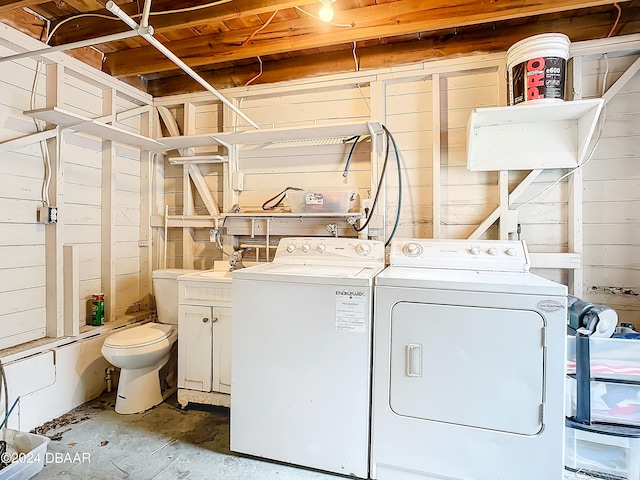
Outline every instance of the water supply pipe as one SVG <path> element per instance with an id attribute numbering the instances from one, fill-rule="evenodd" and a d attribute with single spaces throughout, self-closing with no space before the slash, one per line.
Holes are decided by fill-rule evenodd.
<path id="1" fill-rule="evenodd" d="M 107 367 L 105 370 L 105 376 L 104 378 L 106 382 L 106 388 L 108 393 L 111 393 L 112 389 L 112 379 L 111 372 L 115 371 L 115 367 Z"/>
<path id="2" fill-rule="evenodd" d="M 219 99 L 223 103 L 252 126 L 259 130 L 259 126 L 221 94 L 203 78 L 183 61 L 160 42 L 153 36 L 153 28 L 150 26 L 142 27 L 135 22 L 130 16 L 120 9 L 121 8 L 111 0 L 105 5 L 106 9 L 115 15 L 146 40 L 154 47 L 180 68 L 199 84 Z"/>
<path id="3" fill-rule="evenodd" d="M 0 63 L 25 58 L 29 58 L 41 55 L 45 55 L 50 53 L 69 50 L 78 48 L 127 39 L 138 35 L 137 31 L 132 31 L 128 32 L 123 32 L 85 40 L 50 47 L 46 47 L 38 50 L 28 51 L 4 57 L 0 57 Z"/>

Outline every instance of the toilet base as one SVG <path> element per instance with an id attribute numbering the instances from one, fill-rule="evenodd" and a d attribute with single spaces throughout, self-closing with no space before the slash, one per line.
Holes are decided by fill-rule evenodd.
<path id="1" fill-rule="evenodd" d="M 128 370 L 121 369 L 116 398 L 115 412 L 121 414 L 130 414 L 141 413 L 162 402 L 163 398 L 161 391 L 159 375 L 159 369 L 167 362 L 163 361 L 159 366 Z"/>

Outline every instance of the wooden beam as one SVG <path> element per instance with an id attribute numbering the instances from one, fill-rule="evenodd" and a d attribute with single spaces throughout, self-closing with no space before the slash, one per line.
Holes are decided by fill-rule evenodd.
<path id="1" fill-rule="evenodd" d="M 4 13 L 13 10 L 17 9 L 21 9 L 25 7 L 30 7 L 42 4 L 47 2 L 51 0 L 21 0 L 17 1 L 13 0 L 0 0 L 0 13 Z"/>
<path id="2" fill-rule="evenodd" d="M 357 52 L 361 71 L 427 61 L 477 53 L 503 52 L 520 39 L 540 33 L 551 31 L 568 34 L 574 42 L 606 37 L 614 20 L 610 12 L 566 18 L 543 18 L 517 26 L 505 23 L 499 24 L 489 32 L 482 30 L 471 31 L 461 30 L 456 34 L 450 33 L 401 42 L 358 48 Z M 301 56 L 275 61 L 264 61 L 263 72 L 252 84 L 266 84 L 333 73 L 343 73 L 355 70 L 352 47 L 346 44 L 344 50 Z M 259 72 L 257 64 L 198 72 L 215 88 L 229 88 L 242 86 Z M 187 93 L 202 90 L 192 79 L 182 75 L 157 79 L 148 81 L 148 92 L 155 97 Z M 625 9 L 625 32 L 640 31 L 640 8 Z"/>
<path id="3" fill-rule="evenodd" d="M 228 21 L 256 15 L 260 15 L 280 10 L 308 5 L 318 5 L 318 0 L 242 0 L 242 7 L 238 8 L 238 1 L 230 2 L 194 11 L 167 15 L 153 15 L 153 12 L 173 10 L 177 8 L 175 0 L 153 1 L 150 23 L 156 33 L 160 33 L 199 26 L 210 23 L 220 24 L 221 30 L 229 30 L 222 23 Z M 102 19 L 93 17 L 85 17 L 69 22 L 67 26 L 61 27 L 52 39 L 51 45 L 63 44 L 94 37 L 97 31 L 105 35 L 125 31 L 130 29 L 121 22 L 106 22 Z M 130 16 L 139 13 L 136 1 L 118 6 Z M 105 8 L 91 13 L 111 15 Z"/>
<path id="4" fill-rule="evenodd" d="M 542 0 L 534 5 L 522 5 L 521 0 L 504 0 L 499 7 L 491 7 L 473 0 L 458 0 L 454 3 L 446 0 L 438 0 L 429 3 L 427 7 L 412 0 L 401 0 L 394 2 L 337 12 L 335 21 L 344 24 L 353 24 L 353 28 L 341 28 L 329 25 L 320 25 L 318 21 L 309 17 L 271 23 L 244 46 L 243 42 L 255 33 L 255 27 L 234 30 L 213 35 L 206 35 L 168 43 L 168 48 L 192 67 L 239 60 L 253 57 L 288 53 L 293 51 L 408 34 L 456 28 L 490 22 L 497 22 L 582 8 L 595 7 L 615 3 L 610 0 L 593 0 L 589 1 L 571 0 L 560 2 L 553 0 Z M 136 48 L 134 55 L 129 49 L 111 53 L 106 58 L 103 69 L 114 76 L 124 76 L 155 73 L 172 70 L 176 67 L 153 47 Z"/>
<path id="5" fill-rule="evenodd" d="M 75 336 L 79 335 L 80 304 L 79 283 L 80 279 L 79 272 L 79 253 L 77 245 L 63 245 L 64 284 L 63 288 L 64 292 L 64 336 Z"/>

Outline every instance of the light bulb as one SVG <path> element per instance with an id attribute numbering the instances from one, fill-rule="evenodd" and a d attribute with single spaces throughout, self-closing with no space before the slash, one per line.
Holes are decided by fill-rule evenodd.
<path id="1" fill-rule="evenodd" d="M 319 11 L 319 18 L 324 22 L 329 22 L 333 19 L 334 13 L 332 7 L 332 0 L 321 0 L 322 5 Z"/>

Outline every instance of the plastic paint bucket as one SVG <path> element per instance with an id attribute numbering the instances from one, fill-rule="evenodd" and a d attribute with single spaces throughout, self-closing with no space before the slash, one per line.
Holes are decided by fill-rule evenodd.
<path id="1" fill-rule="evenodd" d="M 565 84 L 566 64 L 569 57 L 569 50 L 570 40 L 566 35 L 558 33 L 550 33 L 533 36 L 522 40 L 511 46 L 507 52 L 507 66 L 509 86 L 509 104 L 548 102 L 565 101 Z"/>

